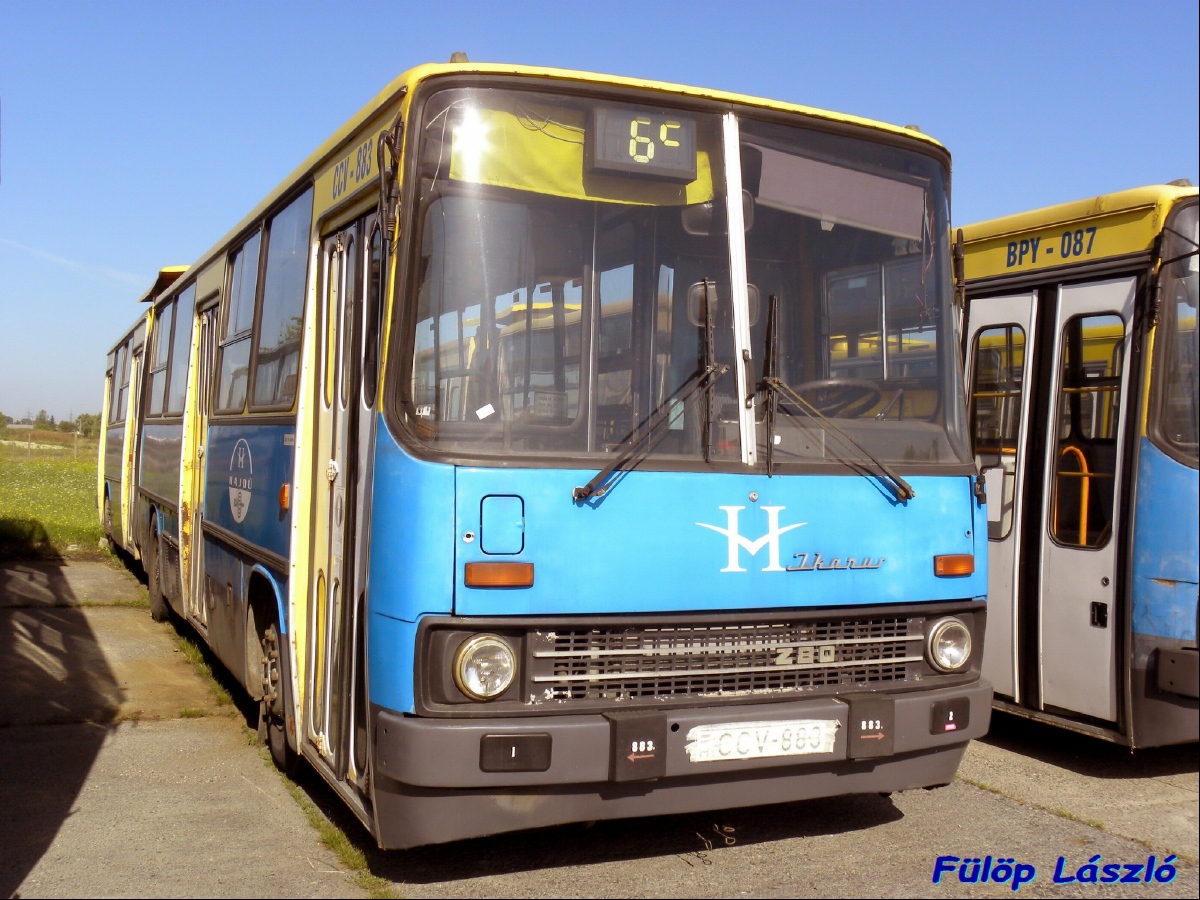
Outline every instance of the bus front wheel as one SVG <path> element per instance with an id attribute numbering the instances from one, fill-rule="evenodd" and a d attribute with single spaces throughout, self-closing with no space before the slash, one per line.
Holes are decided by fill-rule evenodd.
<path id="1" fill-rule="evenodd" d="M 263 697 L 260 703 L 260 727 L 276 766 L 289 777 L 293 777 L 299 769 L 299 756 L 289 743 L 286 725 L 288 688 L 282 674 L 281 656 L 282 646 L 277 624 L 272 620 L 263 633 L 261 642 L 262 648 Z"/>

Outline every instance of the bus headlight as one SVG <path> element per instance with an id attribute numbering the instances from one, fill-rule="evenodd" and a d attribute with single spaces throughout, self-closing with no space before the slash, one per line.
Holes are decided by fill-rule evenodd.
<path id="1" fill-rule="evenodd" d="M 927 643 L 927 656 L 934 667 L 943 672 L 952 672 L 960 670 L 965 667 L 970 657 L 972 646 L 970 631 L 962 621 L 955 617 L 946 617 L 936 622 L 929 631 Z"/>
<path id="2" fill-rule="evenodd" d="M 475 636 L 462 643 L 455 656 L 453 671 L 456 686 L 467 696 L 475 700 L 490 700 L 502 694 L 512 684 L 516 671 L 516 661 L 514 653 L 508 644 L 497 636 L 484 634 Z"/>

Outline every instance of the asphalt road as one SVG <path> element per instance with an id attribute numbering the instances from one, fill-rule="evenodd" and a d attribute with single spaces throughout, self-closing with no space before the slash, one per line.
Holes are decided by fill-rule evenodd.
<path id="1" fill-rule="evenodd" d="M 1196 745 L 1137 753 L 999 715 L 987 740 L 971 744 L 955 784 L 939 790 L 830 799 L 722 812 L 569 826 L 402 852 L 380 852 L 342 804 L 312 775 L 300 781 L 309 798 L 366 852 L 371 873 L 392 882 L 397 895 L 411 897 L 930 896 L 1197 897 L 1198 770 Z M 92 563 L 0 567 L 0 781 L 0 896 L 361 896 L 247 735 L 243 715 L 219 704 L 175 649 L 173 625 L 152 623 L 146 611 L 111 604 L 140 590 L 131 575 Z M 1156 874 L 1173 853 L 1174 878 L 1166 882 L 1090 884 L 1088 865 L 1144 866 L 1152 855 Z M 1027 882 L 1012 889 L 1013 869 Z"/>

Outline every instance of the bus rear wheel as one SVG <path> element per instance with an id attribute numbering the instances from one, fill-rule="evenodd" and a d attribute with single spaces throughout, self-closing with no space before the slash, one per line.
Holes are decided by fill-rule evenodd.
<path id="1" fill-rule="evenodd" d="M 111 502 L 108 494 L 106 493 L 104 498 L 102 518 L 102 528 L 111 545 L 113 542 L 113 524 Z"/>
<path id="2" fill-rule="evenodd" d="M 288 688 L 282 674 L 281 656 L 282 648 L 277 624 L 273 620 L 263 632 L 261 641 L 262 659 L 263 698 L 260 702 L 260 733 L 264 737 L 276 766 L 289 777 L 294 777 L 299 767 L 299 756 L 288 741 L 286 724 Z"/>

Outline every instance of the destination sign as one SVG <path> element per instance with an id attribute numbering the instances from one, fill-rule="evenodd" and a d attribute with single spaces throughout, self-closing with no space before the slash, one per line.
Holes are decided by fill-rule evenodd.
<path id="1" fill-rule="evenodd" d="M 968 280 L 1081 263 L 1148 250 L 1153 242 L 1152 208 L 1062 223 L 1033 230 L 997 235 L 979 240 L 968 238 L 965 261 Z"/>

